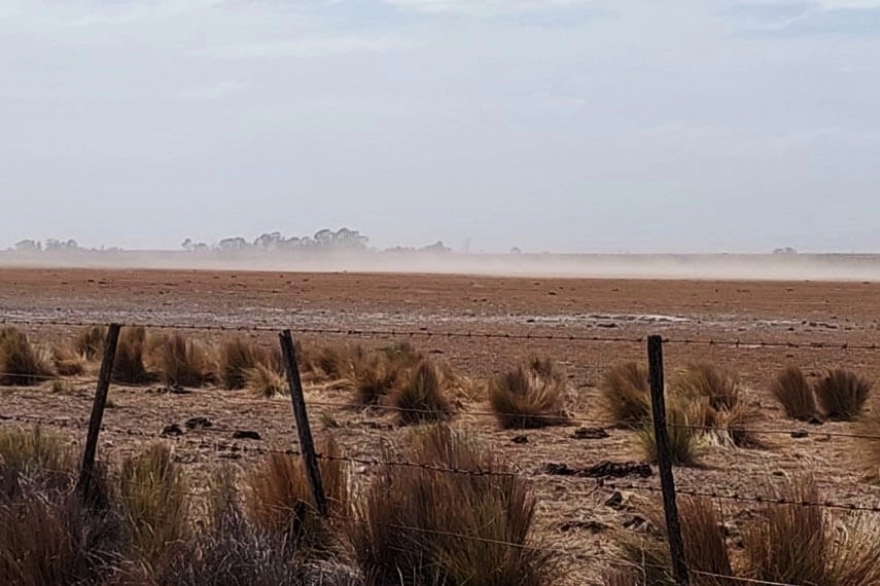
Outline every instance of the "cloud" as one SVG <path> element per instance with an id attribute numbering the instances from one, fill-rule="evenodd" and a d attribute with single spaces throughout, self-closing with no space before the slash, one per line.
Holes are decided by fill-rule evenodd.
<path id="1" fill-rule="evenodd" d="M 184 99 L 197 101 L 202 100 L 218 100 L 244 91 L 250 88 L 250 84 L 240 82 L 232 80 L 227 80 L 211 85 L 207 85 L 188 88 L 181 92 L 180 96 Z"/>
<path id="2" fill-rule="evenodd" d="M 433 14 L 472 16 L 486 17 L 507 14 L 515 14 L 533 11 L 585 7 L 598 7 L 602 5 L 594 0 L 383 0 L 385 4 L 401 9 Z"/>

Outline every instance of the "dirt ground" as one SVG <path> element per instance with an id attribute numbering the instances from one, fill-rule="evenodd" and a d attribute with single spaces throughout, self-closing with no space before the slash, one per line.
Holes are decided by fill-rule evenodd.
<path id="1" fill-rule="evenodd" d="M 560 360 L 571 378 L 572 426 L 522 433 L 498 431 L 483 402 L 465 399 L 455 425 L 472 430 L 531 479 L 541 500 L 537 522 L 543 545 L 564 551 L 569 584 L 594 583 L 612 555 L 608 533 L 633 521 L 638 511 L 604 504 L 617 489 L 627 498 L 653 496 L 645 487 L 659 487 L 658 478 L 600 481 L 543 474 L 546 463 L 562 463 L 579 468 L 605 461 L 621 462 L 641 459 L 634 432 L 612 428 L 600 405 L 597 386 L 608 367 L 619 360 L 645 360 L 644 335 L 664 335 L 667 372 L 700 359 L 733 369 L 742 377 L 748 400 L 760 410 L 762 449 L 704 448 L 702 467 L 675 470 L 680 489 L 752 496 L 770 494 L 774 481 L 807 473 L 816 475 L 826 500 L 863 506 L 880 505 L 880 489 L 868 483 L 853 459 L 858 450 L 852 424 L 832 423 L 814 426 L 787 421 L 766 390 L 769 382 L 786 363 L 798 364 L 813 376 L 838 365 L 853 369 L 874 382 L 880 377 L 880 350 L 867 348 L 880 340 L 880 283 L 567 280 L 418 275 L 258 273 L 245 272 L 0 269 L 0 319 L 17 322 L 37 340 L 52 343 L 70 336 L 77 328 L 50 322 L 149 324 L 155 327 L 194 326 L 395 331 L 395 335 L 293 334 L 304 341 L 373 345 L 402 338 L 448 362 L 461 373 L 479 380 L 512 367 L 532 353 L 545 354 Z M 115 458 L 159 437 L 164 426 L 206 416 L 214 425 L 170 439 L 197 485 L 205 471 L 224 461 L 249 466 L 270 450 L 297 448 L 289 400 L 256 398 L 247 393 L 200 389 L 183 395 L 164 392 L 156 387 L 112 388 L 100 452 Z M 346 410 L 347 393 L 315 387 L 306 392 L 317 440 L 331 432 L 354 458 L 374 459 L 383 443 L 406 433 L 392 427 L 390 414 Z M 48 388 L 4 389 L 0 402 L 0 426 L 40 420 L 82 442 L 90 409 L 94 378 L 74 380 L 77 393 L 51 393 Z M 733 533 L 754 504 L 718 499 Z M 608 438 L 575 440 L 573 431 L 580 426 L 606 428 Z M 257 430 L 261 441 L 231 439 L 235 430 Z M 187 330 L 187 335 L 216 338 L 224 332 Z M 443 335 L 449 333 L 514 335 L 492 338 Z M 245 333 L 276 344 L 273 332 Z M 356 464 L 355 473 L 369 474 L 370 465 Z M 793 430 L 807 430 L 806 437 L 792 438 Z M 514 443 L 517 435 L 525 435 L 528 443 Z M 553 339 L 523 339 L 526 334 Z"/>

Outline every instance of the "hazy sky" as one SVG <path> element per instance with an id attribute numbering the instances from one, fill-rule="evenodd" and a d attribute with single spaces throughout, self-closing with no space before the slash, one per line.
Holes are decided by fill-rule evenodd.
<path id="1" fill-rule="evenodd" d="M 85 246 L 176 247 L 186 237 L 205 242 L 278 230 L 290 236 L 345 226 L 364 232 L 375 246 L 428 244 L 440 239 L 457 250 L 471 237 L 471 250 L 505 251 L 514 245 L 530 251 L 767 251 L 784 245 L 812 251 L 880 251 L 880 0 L 787 1 L 673 0 L 0 0 L 0 249 L 24 238 L 74 238 Z"/>

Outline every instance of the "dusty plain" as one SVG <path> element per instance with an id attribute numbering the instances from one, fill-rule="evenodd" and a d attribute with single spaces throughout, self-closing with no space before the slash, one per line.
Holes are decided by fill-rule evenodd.
<path id="1" fill-rule="evenodd" d="M 454 424 L 473 431 L 532 481 L 541 500 L 537 522 L 542 545 L 563 551 L 567 584 L 596 583 L 614 553 L 608 534 L 633 522 L 639 510 L 604 504 L 616 490 L 628 500 L 651 497 L 659 478 L 597 480 L 546 475 L 544 465 L 557 462 L 580 468 L 606 461 L 638 461 L 641 457 L 634 432 L 613 428 L 601 407 L 598 386 L 606 369 L 619 360 L 646 360 L 644 335 L 661 334 L 669 340 L 665 347 L 667 372 L 701 359 L 733 369 L 741 376 L 749 401 L 760 410 L 762 449 L 704 448 L 702 467 L 675 470 L 680 489 L 750 497 L 769 494 L 779 479 L 813 473 L 827 500 L 842 504 L 880 506 L 880 491 L 855 463 L 859 449 L 852 424 L 830 423 L 814 426 L 786 420 L 766 389 L 771 379 L 787 363 L 797 364 L 814 376 L 831 367 L 848 367 L 876 382 L 880 377 L 880 337 L 880 283 L 738 281 L 594 280 L 388 274 L 59 269 L 0 269 L 0 320 L 15 323 L 38 342 L 53 343 L 72 336 L 78 324 L 118 322 L 159 327 L 291 328 L 300 340 L 322 344 L 359 343 L 369 347 L 404 338 L 477 381 L 506 370 L 534 352 L 560 360 L 570 376 L 572 426 L 524 432 L 499 431 L 481 397 L 463 398 Z M 206 471 L 223 462 L 247 467 L 272 450 L 297 448 L 289 400 L 257 398 L 247 392 L 200 389 L 177 395 L 154 386 L 113 388 L 101 438 L 101 454 L 113 459 L 159 437 L 164 426 L 206 416 L 214 425 L 161 441 L 172 442 L 197 491 Z M 393 413 L 348 409 L 349 393 L 311 386 L 307 391 L 310 415 L 318 439 L 332 432 L 351 457 L 368 461 L 378 456 L 383 443 L 408 433 L 392 426 Z M 41 424 L 83 441 L 94 387 L 94 376 L 72 381 L 81 392 L 57 394 L 44 387 L 1 389 L 0 426 Z M 718 498 L 735 542 L 737 529 L 758 504 Z M 393 331 L 395 335 L 322 333 L 296 334 L 299 329 Z M 577 427 L 605 428 L 606 439 L 574 439 Z M 242 331 L 271 345 L 278 342 L 273 331 Z M 257 430 L 261 441 L 231 439 L 235 430 Z M 192 329 L 185 334 L 215 340 L 228 332 Z M 355 463 L 354 473 L 369 476 L 370 464 Z M 448 333 L 497 334 L 494 338 L 443 335 Z M 806 437 L 792 438 L 791 431 L 806 430 Z M 527 444 L 512 441 L 524 434 Z"/>

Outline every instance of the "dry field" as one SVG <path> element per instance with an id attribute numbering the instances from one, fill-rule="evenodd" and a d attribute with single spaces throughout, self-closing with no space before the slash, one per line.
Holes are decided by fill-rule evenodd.
<path id="1" fill-rule="evenodd" d="M 537 533 L 546 547 L 564 551 L 565 584 L 598 583 L 616 552 L 610 535 L 625 526 L 638 526 L 638 499 L 651 498 L 658 477 L 599 480 L 545 474 L 547 463 L 583 468 L 603 462 L 640 461 L 643 457 L 635 431 L 615 427 L 602 406 L 598 385 L 612 364 L 628 360 L 647 361 L 643 336 L 660 333 L 669 340 L 665 347 L 667 374 L 695 361 L 707 361 L 738 373 L 748 402 L 761 416 L 753 425 L 762 444 L 761 448 L 701 447 L 701 466 L 676 468 L 676 481 L 682 490 L 749 496 L 769 495 L 778 481 L 813 473 L 825 500 L 868 507 L 880 505 L 880 492 L 856 460 L 861 450 L 853 423 L 829 422 L 816 426 L 787 419 L 767 388 L 786 364 L 797 364 L 812 378 L 835 366 L 851 369 L 873 382 L 880 378 L 880 351 L 867 348 L 880 338 L 880 283 L 565 280 L 416 275 L 0 269 L 0 318 L 14 322 L 35 341 L 48 344 L 70 339 L 80 328 L 57 322 L 147 324 L 154 330 L 186 326 L 185 336 L 216 342 L 228 333 L 203 327 L 293 329 L 297 341 L 312 345 L 361 344 L 368 349 L 403 339 L 477 383 L 517 366 L 534 354 L 552 357 L 563 366 L 571 386 L 565 403 L 572 423 L 539 430 L 499 430 L 483 392 L 460 395 L 453 426 L 471 431 L 530 480 L 538 496 Z M 117 459 L 160 437 L 164 427 L 177 422 L 186 433 L 167 439 L 194 485 L 221 462 L 250 467 L 274 450 L 297 448 L 289 400 L 206 387 L 182 394 L 165 392 L 160 384 L 112 387 L 99 453 Z M 305 394 L 317 442 L 333 434 L 347 456 L 366 461 L 377 458 L 385 441 L 403 439 L 410 430 L 395 426 L 392 411 L 350 409 L 351 390 L 324 385 L 309 385 Z M 50 385 L 1 389 L 0 428 L 38 421 L 82 443 L 91 406 L 94 376 L 74 377 L 72 392 L 52 393 Z M 752 517 L 759 504 L 717 498 L 731 542 L 736 542 L 740 526 Z M 277 335 L 263 330 L 241 332 L 267 345 L 277 345 Z M 576 439 L 579 427 L 604 428 L 607 438 Z M 209 419 L 210 428 L 187 430 L 183 423 L 198 416 Z M 258 431 L 261 440 L 233 440 L 236 430 Z M 353 471 L 368 478 L 371 466 L 360 462 Z M 498 334 L 491 338 L 443 335 L 450 333 Z M 622 507 L 607 504 L 616 491 L 624 498 Z M 303 329 L 332 332 L 296 334 Z"/>

